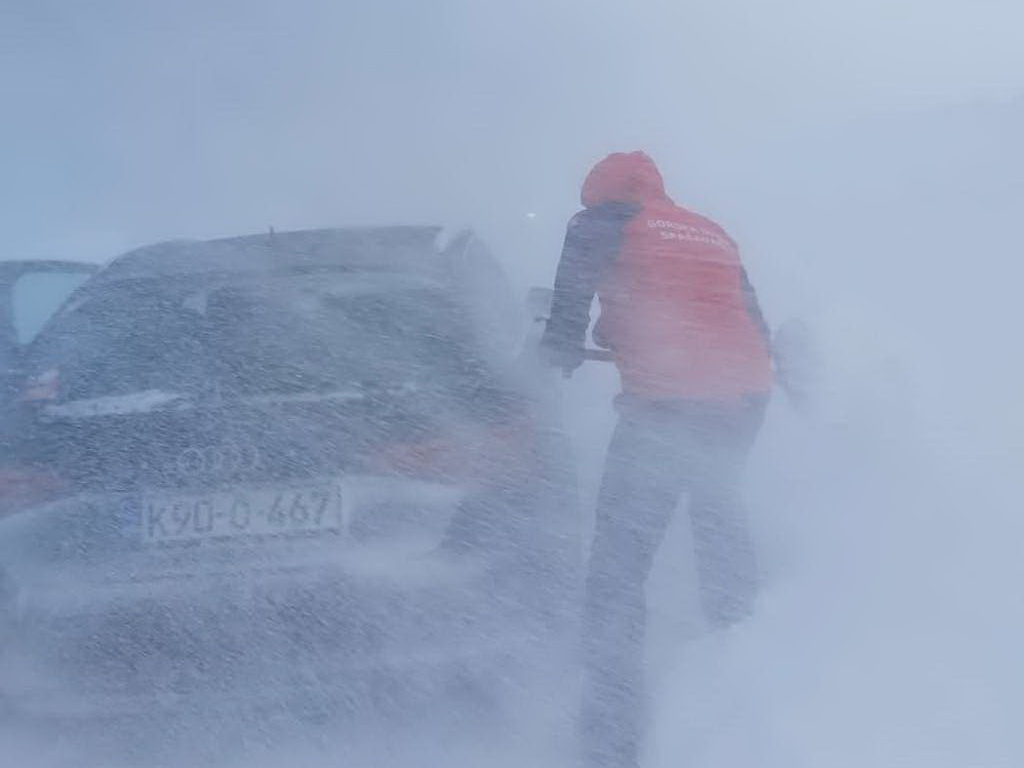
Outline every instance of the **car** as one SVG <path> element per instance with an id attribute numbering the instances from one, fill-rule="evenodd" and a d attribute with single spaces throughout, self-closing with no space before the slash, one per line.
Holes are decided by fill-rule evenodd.
<path id="1" fill-rule="evenodd" d="M 98 265 L 73 261 L 9 260 L 0 262 L 0 404 L 9 391 L 12 381 L 16 376 L 22 352 L 40 330 L 46 321 L 59 307 L 68 296 L 98 269 Z"/>
<path id="2" fill-rule="evenodd" d="M 146 247 L 116 258 L 76 291 L 27 350 L 17 401 L 0 417 L 0 693 L 16 711 L 39 715 L 70 710 L 109 714 L 273 706 L 312 700 L 367 701 L 385 690 L 427 690 L 451 680 L 531 668 L 531 655 L 569 641 L 579 570 L 580 524 L 571 447 L 519 354 L 521 314 L 505 275 L 481 239 L 472 233 L 411 226 L 270 233 L 206 241 L 178 241 Z"/>

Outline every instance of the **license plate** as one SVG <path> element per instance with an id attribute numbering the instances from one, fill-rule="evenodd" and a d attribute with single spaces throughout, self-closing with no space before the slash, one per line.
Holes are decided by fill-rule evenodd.
<path id="1" fill-rule="evenodd" d="M 326 486 L 306 488 L 221 492 L 198 495 L 174 495 L 145 497 L 142 502 L 142 538 L 145 545 L 167 542 L 342 530 L 342 499 L 340 486 Z"/>

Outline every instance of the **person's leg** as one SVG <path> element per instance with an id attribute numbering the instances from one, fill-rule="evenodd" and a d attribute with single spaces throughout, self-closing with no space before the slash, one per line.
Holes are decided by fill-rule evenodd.
<path id="1" fill-rule="evenodd" d="M 758 564 L 740 488 L 743 469 L 764 417 L 766 398 L 758 398 L 732 409 L 711 408 L 697 418 L 693 427 L 703 448 L 703 457 L 693 474 L 689 504 L 702 606 L 707 623 L 714 629 L 726 628 L 751 614 L 759 583 Z"/>
<path id="2" fill-rule="evenodd" d="M 583 763 L 588 768 L 636 768 L 644 718 L 643 663 L 646 618 L 645 585 L 651 566 L 682 491 L 682 477 L 672 433 L 659 413 L 623 413 L 609 448 L 596 511 L 596 526 L 588 568 L 582 630 L 584 674 L 580 729 Z"/>

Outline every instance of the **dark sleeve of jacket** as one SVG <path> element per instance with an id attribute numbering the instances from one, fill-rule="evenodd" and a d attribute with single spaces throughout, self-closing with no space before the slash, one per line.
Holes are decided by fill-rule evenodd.
<path id="1" fill-rule="evenodd" d="M 636 208 L 624 204 L 611 203 L 583 210 L 570 220 L 556 275 L 551 311 L 541 344 L 552 351 L 563 352 L 584 347 L 590 319 L 590 309 L 593 298 L 602 280 L 615 263 L 621 248 L 626 223 L 636 212 Z"/>
<path id="2" fill-rule="evenodd" d="M 764 316 L 754 288 L 745 269 L 741 267 L 743 293 L 747 312 L 761 333 L 769 350 L 772 348 L 772 337 L 771 330 Z"/>

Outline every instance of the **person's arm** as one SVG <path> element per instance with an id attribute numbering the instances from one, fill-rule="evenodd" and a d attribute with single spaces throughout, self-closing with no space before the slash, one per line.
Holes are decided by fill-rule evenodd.
<path id="1" fill-rule="evenodd" d="M 552 364 L 571 370 L 582 362 L 587 329 L 590 322 L 590 306 L 601 281 L 615 262 L 621 247 L 625 225 L 637 209 L 623 204 L 607 204 L 580 212 L 570 221 L 557 271 L 550 314 L 541 343 L 542 348 Z"/>

